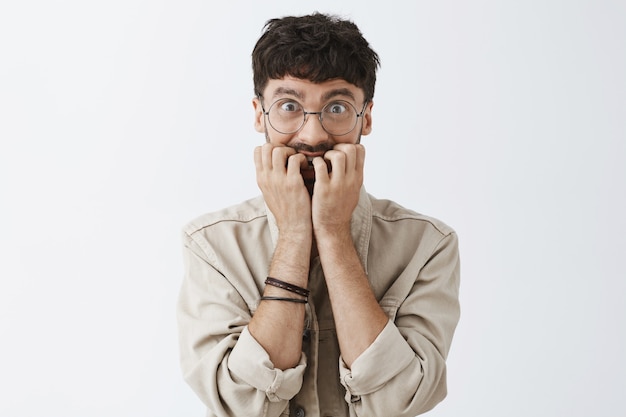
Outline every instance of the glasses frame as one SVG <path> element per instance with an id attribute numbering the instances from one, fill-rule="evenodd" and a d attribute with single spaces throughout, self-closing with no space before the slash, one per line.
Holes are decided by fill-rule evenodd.
<path id="1" fill-rule="evenodd" d="M 276 132 L 283 134 L 294 134 L 300 131 L 304 126 L 306 124 L 308 115 L 316 115 L 319 122 L 324 131 L 330 135 L 335 136 L 344 136 L 352 132 L 357 125 L 359 118 L 363 117 L 367 105 L 369 101 L 365 101 L 361 112 L 357 112 L 356 107 L 350 102 L 343 100 L 337 100 L 330 102 L 322 107 L 322 110 L 317 112 L 311 112 L 304 110 L 304 106 L 296 100 L 288 98 L 280 98 L 273 102 L 266 112 L 263 102 L 263 96 L 258 96 L 261 106 L 263 115 L 266 116 L 269 124 Z M 270 119 L 269 113 L 275 104 L 284 100 L 290 100 L 299 104 L 303 112 L 303 117 L 302 122 L 296 130 L 289 132 L 284 132 L 275 128 Z M 345 133 L 340 134 L 336 134 L 328 131 L 324 125 L 323 120 L 323 111 L 327 106 L 337 102 L 345 103 L 352 107 L 356 114 L 355 122 L 351 129 Z"/>

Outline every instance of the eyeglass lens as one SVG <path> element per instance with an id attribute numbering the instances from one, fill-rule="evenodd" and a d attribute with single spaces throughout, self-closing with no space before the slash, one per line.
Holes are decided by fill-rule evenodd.
<path id="1" fill-rule="evenodd" d="M 353 130 L 356 125 L 358 117 L 356 110 L 350 103 L 341 100 L 328 103 L 320 112 L 305 112 L 301 104 L 296 101 L 289 99 L 282 99 L 273 103 L 268 112 L 268 117 L 270 125 L 279 132 L 285 134 L 295 133 L 305 124 L 307 114 L 314 114 L 318 116 L 325 131 L 334 135 L 343 135 L 348 133 Z"/>

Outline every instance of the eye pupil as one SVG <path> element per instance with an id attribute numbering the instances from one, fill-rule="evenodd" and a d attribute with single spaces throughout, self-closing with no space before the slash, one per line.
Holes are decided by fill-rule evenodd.
<path id="1" fill-rule="evenodd" d="M 344 105 L 337 103 L 333 103 L 329 108 L 329 112 L 331 113 L 338 114 L 342 113 L 346 111 L 346 107 Z"/>
<path id="2" fill-rule="evenodd" d="M 296 103 L 292 102 L 286 102 L 282 104 L 281 109 L 284 111 L 289 112 L 293 112 L 298 111 L 298 106 Z"/>

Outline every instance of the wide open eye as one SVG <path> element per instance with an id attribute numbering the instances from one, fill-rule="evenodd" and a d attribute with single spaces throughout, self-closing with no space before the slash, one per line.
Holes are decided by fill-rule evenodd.
<path id="1" fill-rule="evenodd" d="M 304 111 L 300 103 L 290 98 L 284 98 L 273 103 L 268 113 L 268 119 L 271 126 L 277 131 L 284 134 L 294 133 L 299 130 L 305 120 L 304 115 Z"/>
<path id="2" fill-rule="evenodd" d="M 302 111 L 302 107 L 301 106 L 298 102 L 290 100 L 284 100 L 280 102 L 279 101 L 277 108 L 280 112 L 289 113 L 297 113 Z"/>
<path id="3" fill-rule="evenodd" d="M 332 102 L 334 103 L 329 103 L 325 108 L 325 113 L 329 113 L 335 115 L 343 114 L 344 113 L 349 110 L 347 104 L 340 102 Z"/>

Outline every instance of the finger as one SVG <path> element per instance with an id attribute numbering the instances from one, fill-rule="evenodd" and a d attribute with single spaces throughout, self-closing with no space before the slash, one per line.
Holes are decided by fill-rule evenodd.
<path id="1" fill-rule="evenodd" d="M 356 165 L 356 161 L 357 155 L 356 145 L 352 144 L 344 143 L 346 144 L 338 144 L 333 148 L 345 154 L 345 172 L 347 173 L 354 170 Z"/>
<path id="2" fill-rule="evenodd" d="M 275 148 L 272 151 L 272 163 L 273 169 L 277 169 L 282 166 L 283 173 L 286 169 L 287 163 L 287 158 L 295 153 L 295 152 L 292 148 L 284 146 L 273 147 Z"/>
<path id="3" fill-rule="evenodd" d="M 352 170 L 359 169 L 359 164 L 362 168 L 363 161 L 358 159 L 362 159 L 364 155 L 360 154 L 366 150 L 362 145 L 358 144 L 346 143 L 339 143 L 333 148 L 346 154 L 346 172 L 350 172 Z"/>
<path id="4" fill-rule="evenodd" d="M 324 159 L 330 162 L 332 170 L 332 176 L 339 176 L 343 177 L 345 175 L 346 163 L 346 155 L 343 151 L 333 149 L 328 151 L 324 155 Z"/>
<path id="5" fill-rule="evenodd" d="M 262 146 L 258 146 L 254 148 L 254 161 L 257 173 L 261 170 L 263 165 L 262 158 Z"/>
<path id="6" fill-rule="evenodd" d="M 365 147 L 361 144 L 357 144 L 356 147 L 356 160 L 355 169 L 360 172 L 364 171 L 364 167 L 366 152 Z"/>
<path id="7" fill-rule="evenodd" d="M 288 157 L 287 162 L 287 170 L 288 174 L 294 174 L 299 173 L 301 169 L 307 169 L 308 165 L 305 155 L 299 153 L 295 153 Z"/>
<path id="8" fill-rule="evenodd" d="M 316 181 L 325 182 L 329 181 L 328 163 L 325 159 L 325 154 L 324 157 L 316 157 L 312 160 L 313 168 L 315 171 L 315 175 Z"/>
<path id="9" fill-rule="evenodd" d="M 262 166 L 263 168 L 271 170 L 272 168 L 272 154 L 274 147 L 271 143 L 266 143 L 262 145 L 261 155 L 262 153 Z"/>
<path id="10" fill-rule="evenodd" d="M 330 178 L 331 164 L 330 160 L 326 159 L 326 155 L 323 156 L 325 157 L 317 156 L 311 161 L 313 164 L 313 168 L 315 171 L 315 180 L 318 181 L 327 182 Z"/>

